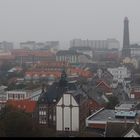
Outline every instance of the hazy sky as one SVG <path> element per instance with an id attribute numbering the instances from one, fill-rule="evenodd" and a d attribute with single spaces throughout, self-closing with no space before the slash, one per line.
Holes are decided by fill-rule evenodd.
<path id="1" fill-rule="evenodd" d="M 74 38 L 89 39 L 95 39 L 117 38 L 122 44 L 123 28 L 123 20 L 125 16 L 128 16 L 130 22 L 129 26 L 130 30 L 130 41 L 140 41 L 140 0 L 0 0 L 0 41 L 6 40 L 9 41 L 13 41 L 17 42 L 30 40 L 43 41 L 51 40 L 68 41 Z"/>

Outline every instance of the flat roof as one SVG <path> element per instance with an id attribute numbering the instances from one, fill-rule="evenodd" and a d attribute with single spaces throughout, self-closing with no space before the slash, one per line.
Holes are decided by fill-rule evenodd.
<path id="1" fill-rule="evenodd" d="M 95 114 L 95 113 L 92 115 L 90 115 L 92 116 L 87 119 L 90 121 L 109 121 L 107 120 L 112 121 L 123 121 L 124 123 L 124 118 L 119 117 L 115 117 L 115 112 L 116 114 L 115 110 L 105 109 L 102 110 Z M 133 122 L 134 122 L 134 119 L 135 117 L 133 118 L 126 118 L 126 121 Z M 137 113 L 136 117 L 140 117 L 138 116 L 140 116 L 140 111 L 138 112 Z"/>
<path id="2" fill-rule="evenodd" d="M 117 106 L 115 106 L 115 109 L 123 108 L 126 109 L 130 109 L 136 105 L 132 103 L 123 103 L 125 104 L 121 104 Z"/>
<path id="3" fill-rule="evenodd" d="M 124 117 L 122 116 L 131 117 L 135 117 L 136 116 L 136 112 L 131 111 L 127 112 L 129 111 L 125 112 L 127 111 L 118 111 L 120 112 L 116 112 L 116 116 L 118 116 L 122 117 L 120 116 Z"/>

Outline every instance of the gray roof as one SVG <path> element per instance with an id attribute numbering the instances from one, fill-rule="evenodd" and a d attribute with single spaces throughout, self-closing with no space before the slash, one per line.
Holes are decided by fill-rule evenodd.
<path id="1" fill-rule="evenodd" d="M 68 82 L 66 87 L 61 87 L 59 83 L 60 82 L 56 82 L 54 83 L 49 87 L 47 91 L 42 93 L 40 96 L 39 100 L 38 101 L 39 104 L 46 104 L 44 103 L 49 104 L 54 103 L 54 99 L 57 102 L 62 96 L 64 93 L 68 92 L 72 94 L 75 98 L 78 103 L 79 103 L 83 100 L 80 99 L 84 99 L 87 98 L 87 95 L 81 90 L 79 84 L 78 86 L 77 82 Z"/>
<path id="2" fill-rule="evenodd" d="M 95 121 L 103 121 L 118 122 L 124 122 L 125 120 L 123 117 L 117 117 L 116 119 L 115 114 L 115 110 L 108 109 L 104 109 L 99 112 L 93 115 L 90 115 L 92 116 L 88 118 L 88 120 Z M 126 120 L 128 123 L 134 123 L 135 122 L 135 118 L 126 118 Z M 140 111 L 138 112 L 137 113 L 136 118 L 140 116 Z"/>
<path id="3" fill-rule="evenodd" d="M 108 103 L 108 99 L 104 93 L 103 91 L 98 88 L 97 89 L 95 85 L 92 85 L 88 84 L 88 86 L 83 86 L 84 93 L 85 92 L 88 96 L 89 98 L 94 100 L 98 103 L 102 105 L 106 105 L 104 104 Z"/>
<path id="4" fill-rule="evenodd" d="M 73 50 L 61 50 L 59 51 L 55 54 L 59 56 L 64 55 L 76 55 L 80 54 Z"/>

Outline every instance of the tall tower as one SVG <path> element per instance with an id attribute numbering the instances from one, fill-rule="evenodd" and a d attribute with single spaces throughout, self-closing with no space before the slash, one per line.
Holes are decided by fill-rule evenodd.
<path id="1" fill-rule="evenodd" d="M 129 21 L 127 17 L 125 17 L 124 20 L 124 26 L 123 39 L 123 46 L 122 53 L 122 57 L 130 57 L 130 50 L 129 37 Z"/>

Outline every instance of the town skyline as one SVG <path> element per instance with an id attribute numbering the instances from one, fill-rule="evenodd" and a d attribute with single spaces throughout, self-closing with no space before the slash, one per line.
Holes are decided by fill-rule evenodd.
<path id="1" fill-rule="evenodd" d="M 61 42 L 66 42 L 63 44 L 68 44 L 69 41 L 75 38 L 87 39 L 92 40 L 103 40 L 109 38 L 114 38 L 120 41 L 122 45 L 123 27 L 123 20 L 126 15 L 130 22 L 130 42 L 138 42 L 140 41 L 139 37 L 139 33 L 138 29 L 140 21 L 138 13 L 138 8 L 139 3 L 138 1 L 118 0 L 117 1 L 107 0 L 105 2 L 100 0 L 95 0 L 89 1 L 81 0 L 73 1 L 75 0 L 67 1 L 62 0 L 58 1 L 54 0 L 54 1 L 47 0 L 38 1 L 40 0 L 35 1 L 31 0 L 27 2 L 27 0 L 18 2 L 20 1 L 15 0 L 11 2 L 9 1 L 1 0 L 0 3 L 1 8 L 0 9 L 1 24 L 0 29 L 1 31 L 0 36 L 1 36 L 0 40 L 3 41 L 3 40 L 15 42 L 19 42 L 31 40 L 39 41 L 54 40 L 58 40 Z"/>

